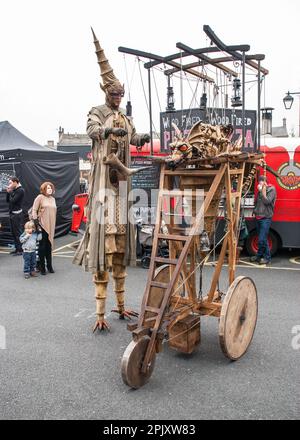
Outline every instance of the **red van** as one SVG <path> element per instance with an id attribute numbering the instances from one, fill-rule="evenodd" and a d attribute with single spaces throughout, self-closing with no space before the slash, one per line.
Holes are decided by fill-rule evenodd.
<path id="1" fill-rule="evenodd" d="M 277 196 L 274 213 L 268 239 L 272 255 L 280 248 L 300 248 L 300 138 L 269 138 L 267 137 L 262 140 L 261 152 L 264 152 L 267 165 L 273 168 L 282 177 L 279 179 L 267 171 L 267 178 L 270 184 L 276 186 Z M 256 253 L 258 248 L 258 240 L 255 228 L 255 221 L 252 214 L 254 198 L 245 201 L 245 215 L 248 228 L 250 233 L 246 241 L 246 248 L 248 253 L 252 255 Z M 258 186 L 255 181 L 255 188 Z M 260 173 L 264 172 L 261 168 Z"/>

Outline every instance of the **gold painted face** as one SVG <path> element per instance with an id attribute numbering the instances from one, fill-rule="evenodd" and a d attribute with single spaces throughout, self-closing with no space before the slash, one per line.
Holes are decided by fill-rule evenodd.
<path id="1" fill-rule="evenodd" d="M 121 101 L 124 95 L 124 92 L 117 91 L 107 92 L 107 101 L 110 107 L 114 109 L 118 109 L 121 103 Z"/>

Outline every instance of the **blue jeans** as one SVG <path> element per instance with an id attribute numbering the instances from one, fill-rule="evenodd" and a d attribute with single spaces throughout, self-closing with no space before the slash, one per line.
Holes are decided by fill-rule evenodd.
<path id="1" fill-rule="evenodd" d="M 259 258 L 263 258 L 268 261 L 271 261 L 271 255 L 270 250 L 267 239 L 270 227 L 272 220 L 271 218 L 264 218 L 260 219 L 256 219 L 256 224 L 258 236 L 258 248 L 257 257 Z"/>
<path id="2" fill-rule="evenodd" d="M 36 253 L 35 251 L 33 252 L 23 252 L 24 266 L 24 273 L 27 273 L 34 272 L 36 267 Z"/>

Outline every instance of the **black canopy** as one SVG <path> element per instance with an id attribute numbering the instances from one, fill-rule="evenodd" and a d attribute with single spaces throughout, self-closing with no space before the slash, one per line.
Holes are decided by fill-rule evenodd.
<path id="1" fill-rule="evenodd" d="M 34 199 L 39 193 L 40 184 L 46 181 L 52 181 L 56 188 L 55 196 L 58 210 L 57 213 L 56 236 L 61 235 L 68 232 L 71 223 L 72 215 L 72 206 L 75 194 L 79 193 L 79 162 L 78 153 L 59 152 L 46 147 L 41 146 L 24 135 L 14 127 L 7 120 L 0 123 L 0 222 L 3 226 L 0 230 L 0 240 L 1 244 L 6 244 L 12 241 L 10 233 L 9 222 L 8 205 L 6 202 L 6 187 L 11 176 L 17 176 L 25 190 L 25 197 L 23 207 L 25 214 L 32 205 Z"/>

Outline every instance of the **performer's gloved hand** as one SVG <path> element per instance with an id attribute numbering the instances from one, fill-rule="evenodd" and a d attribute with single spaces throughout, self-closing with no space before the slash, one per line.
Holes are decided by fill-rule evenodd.
<path id="1" fill-rule="evenodd" d="M 143 134 L 141 137 L 140 144 L 142 147 L 145 143 L 149 143 L 150 141 L 150 135 L 148 134 Z"/>
<path id="2" fill-rule="evenodd" d="M 105 138 L 106 140 L 109 135 L 110 134 L 114 134 L 115 136 L 122 137 L 126 135 L 128 133 L 127 130 L 126 130 L 122 128 L 106 128 L 105 131 Z"/>

